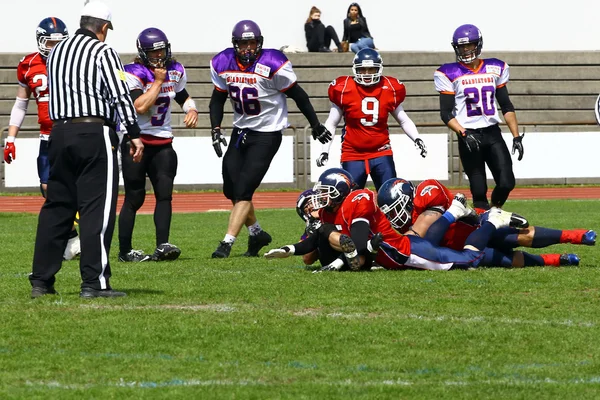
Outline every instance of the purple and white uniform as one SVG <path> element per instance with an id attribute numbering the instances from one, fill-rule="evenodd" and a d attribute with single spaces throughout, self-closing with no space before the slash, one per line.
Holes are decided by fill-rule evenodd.
<path id="1" fill-rule="evenodd" d="M 495 99 L 496 89 L 506 85 L 509 79 L 509 66 L 503 61 L 493 58 L 482 60 L 477 70 L 473 70 L 462 63 L 457 62 L 442 65 L 434 74 L 434 80 L 436 91 L 445 94 L 455 95 L 456 103 L 453 113 L 461 126 L 467 129 L 476 129 L 485 128 L 500 123 L 501 119 L 497 109 Z"/>
<path id="2" fill-rule="evenodd" d="M 214 56 L 210 63 L 211 75 L 212 82 L 219 91 L 228 92 L 234 112 L 233 127 L 263 132 L 271 132 L 283 130 L 288 127 L 288 114 L 285 91 L 293 85 L 297 79 L 290 62 L 282 52 L 274 49 L 263 49 L 255 63 L 244 69 L 241 68 L 236 59 L 234 49 L 229 48 Z"/>
<path id="3" fill-rule="evenodd" d="M 160 93 L 155 102 L 146 113 L 138 116 L 138 123 L 141 129 L 142 134 L 154 136 L 158 138 L 172 138 L 171 115 L 171 104 L 176 94 L 185 88 L 187 82 L 187 78 L 184 66 L 177 62 L 169 64 L 167 68 L 167 76 L 161 87 Z M 124 66 L 128 86 L 130 91 L 137 90 L 141 90 L 145 93 L 152 85 L 154 81 L 154 75 L 150 68 L 144 65 L 136 63 L 132 63 Z"/>

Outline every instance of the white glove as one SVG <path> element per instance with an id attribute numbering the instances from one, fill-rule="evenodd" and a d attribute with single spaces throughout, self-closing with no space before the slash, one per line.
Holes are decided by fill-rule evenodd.
<path id="1" fill-rule="evenodd" d="M 264 257 L 268 259 L 281 258 L 285 258 L 289 257 L 294 254 L 295 250 L 293 245 L 287 245 L 289 246 L 284 246 L 280 248 L 269 250 L 266 254 L 265 252 Z"/>
<path id="2" fill-rule="evenodd" d="M 328 153 L 326 152 L 322 152 L 318 158 L 317 157 L 316 163 L 318 167 L 322 167 L 326 165 L 328 161 Z"/>
<path id="3" fill-rule="evenodd" d="M 317 270 L 313 271 L 313 273 L 318 273 L 326 271 L 332 271 L 337 272 L 335 271 L 340 271 L 344 265 L 344 263 L 342 259 L 338 258 L 329 264 L 328 264 Z"/>

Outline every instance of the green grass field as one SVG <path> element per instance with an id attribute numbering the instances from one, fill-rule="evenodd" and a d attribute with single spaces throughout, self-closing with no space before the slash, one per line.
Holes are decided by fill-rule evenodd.
<path id="1" fill-rule="evenodd" d="M 550 252 L 575 252 L 583 258 L 579 267 L 428 272 L 424 271 L 311 274 L 298 258 L 271 260 L 242 258 L 248 236 L 241 234 L 229 260 L 210 260 L 210 255 L 225 232 L 226 213 L 174 214 L 171 241 L 183 249 L 181 259 L 168 263 L 125 264 L 117 262 L 117 243 L 115 238 L 111 259 L 113 272 L 112 287 L 129 293 L 125 299 L 80 300 L 78 261 L 65 262 L 55 285 L 61 295 L 31 300 L 27 276 L 30 271 L 37 217 L 23 214 L 0 214 L 0 295 L 0 398 L 77 398 L 255 398 L 391 398 L 447 399 L 466 398 L 542 398 L 596 399 L 600 397 L 600 253 L 596 247 L 557 245 Z M 600 229 L 600 201 L 511 201 L 508 207 L 528 217 L 535 226 Z M 295 242 L 304 227 L 293 210 L 257 211 L 261 225 L 274 236 L 273 247 Z M 133 245 L 148 252 L 154 249 L 153 217 L 139 215 Z"/>

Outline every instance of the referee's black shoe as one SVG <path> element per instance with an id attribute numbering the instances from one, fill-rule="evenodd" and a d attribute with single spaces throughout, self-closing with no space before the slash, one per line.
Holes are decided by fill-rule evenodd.
<path id="1" fill-rule="evenodd" d="M 228 258 L 230 254 L 233 243 L 229 243 L 222 240 L 216 250 L 212 253 L 212 258 Z"/>
<path id="2" fill-rule="evenodd" d="M 82 288 L 79 297 L 88 299 L 91 298 L 101 298 L 124 297 L 128 295 L 124 292 L 121 292 L 110 289 L 101 290 L 97 290 L 92 288 L 86 287 Z"/>
<path id="3" fill-rule="evenodd" d="M 58 294 L 54 288 L 54 286 L 47 287 L 45 286 L 33 286 L 32 289 L 31 294 L 31 298 L 34 299 L 41 297 L 48 294 L 52 294 L 53 295 Z"/>
<path id="4" fill-rule="evenodd" d="M 248 257 L 257 257 L 262 247 L 266 246 L 271 243 L 272 237 L 265 231 L 261 230 L 257 235 L 250 235 L 248 238 L 248 250 L 242 255 Z"/>

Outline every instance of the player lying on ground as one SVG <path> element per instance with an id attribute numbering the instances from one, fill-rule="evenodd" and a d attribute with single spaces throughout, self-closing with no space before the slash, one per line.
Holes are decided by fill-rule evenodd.
<path id="1" fill-rule="evenodd" d="M 412 269 L 445 270 L 479 266 L 484 257 L 485 246 L 497 229 L 509 226 L 522 227 L 527 225 L 527 221 L 518 215 L 494 208 L 487 219 L 469 236 L 463 249 L 459 251 L 432 245 L 429 241 L 414 235 L 407 236 L 395 231 L 383 213 L 375 203 L 375 193 L 367 189 L 351 191 L 353 184 L 351 175 L 343 169 L 335 168 L 324 171 L 314 188 L 313 202 L 315 209 L 319 210 L 319 218 L 323 224 L 318 231 L 332 243 L 338 242 L 341 250 L 351 270 L 370 269 L 373 259 L 379 265 L 387 269 Z M 272 250 L 265 254 L 265 258 L 285 258 L 294 254 L 302 255 L 314 250 L 306 239 L 305 241 Z M 344 259 L 338 258 L 320 270 L 341 270 L 344 265 Z M 457 218 L 468 215 L 469 210 L 457 201 Z"/>
<path id="2" fill-rule="evenodd" d="M 454 249 L 459 249 L 463 247 L 467 238 L 476 228 L 479 222 L 478 217 L 471 214 L 471 218 L 454 221 L 448 215 L 442 219 L 443 214 L 450 207 L 453 195 L 445 186 L 436 180 L 431 179 L 424 181 L 415 188 L 410 182 L 400 178 L 393 178 L 383 184 L 378 194 L 378 204 L 395 229 L 408 235 L 415 235 L 426 238 L 435 244 Z M 513 250 L 518 247 L 543 248 L 554 244 L 567 243 L 586 245 L 594 245 L 596 240 L 596 231 L 581 229 L 569 230 L 558 230 L 535 226 L 530 226 L 523 229 L 508 228 L 498 229 L 486 247 L 501 249 L 503 254 L 500 258 L 487 254 L 485 264 L 501 262 L 501 266 L 544 266 L 577 265 L 580 259 L 574 254 L 549 254 L 535 255 Z"/>

